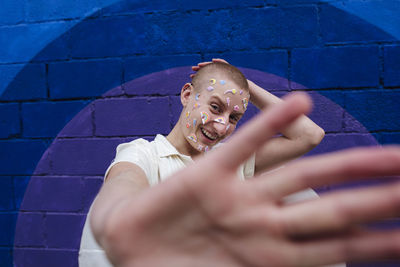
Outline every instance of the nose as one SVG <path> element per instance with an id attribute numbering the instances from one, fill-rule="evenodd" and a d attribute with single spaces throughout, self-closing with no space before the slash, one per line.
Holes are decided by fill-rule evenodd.
<path id="1" fill-rule="evenodd" d="M 224 136 L 226 134 L 227 130 L 227 125 L 228 127 L 227 123 L 229 123 L 229 121 L 226 121 L 226 124 L 222 124 L 222 123 L 214 121 L 214 128 L 219 136 Z"/>

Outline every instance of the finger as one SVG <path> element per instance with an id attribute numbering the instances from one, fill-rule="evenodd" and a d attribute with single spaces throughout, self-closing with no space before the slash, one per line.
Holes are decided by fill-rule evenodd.
<path id="1" fill-rule="evenodd" d="M 214 58 L 213 57 L 212 62 L 219 62 L 229 64 L 226 60 L 219 58 Z"/>
<path id="2" fill-rule="evenodd" d="M 200 67 L 203 67 L 207 65 L 213 63 L 210 61 L 206 62 L 204 62 L 198 63 L 199 68 Z"/>
<path id="3" fill-rule="evenodd" d="M 348 181 L 386 176 L 400 175 L 400 147 L 383 147 L 360 148 L 341 151 L 320 156 L 309 157 L 289 164 L 279 170 L 272 173 L 260 176 L 261 179 L 254 179 L 250 181 L 254 184 L 254 191 L 261 195 L 278 200 L 290 194 L 309 188 L 316 188 L 327 185 Z"/>
<path id="4" fill-rule="evenodd" d="M 322 198 L 293 205 L 285 206 L 281 208 L 274 218 L 276 224 L 282 226 L 282 232 L 295 237 L 319 235 L 326 233 L 343 231 L 356 225 L 368 223 L 388 218 L 392 218 L 400 215 L 400 183 L 394 183 L 382 186 L 333 193 L 322 196 Z"/>
<path id="5" fill-rule="evenodd" d="M 304 266 L 320 266 L 325 264 L 329 264 L 350 261 L 363 262 L 377 260 L 389 260 L 400 259 L 400 230 L 390 230 L 392 231 L 378 232 L 373 232 L 367 231 L 346 236 L 338 236 L 334 238 L 328 238 L 324 240 L 309 242 L 299 243 L 299 261 L 304 262 Z"/>
<path id="6" fill-rule="evenodd" d="M 198 66 L 193 66 L 191 68 L 193 71 L 197 71 L 201 68 Z"/>
<path id="7" fill-rule="evenodd" d="M 262 112 L 238 130 L 223 147 L 211 152 L 209 156 L 207 162 L 213 162 L 214 165 L 228 170 L 236 170 L 238 166 L 252 155 L 258 148 L 279 131 L 287 127 L 300 116 L 310 110 L 311 106 L 311 99 L 304 93 L 297 92 L 285 97 L 283 102 L 270 107 Z"/>

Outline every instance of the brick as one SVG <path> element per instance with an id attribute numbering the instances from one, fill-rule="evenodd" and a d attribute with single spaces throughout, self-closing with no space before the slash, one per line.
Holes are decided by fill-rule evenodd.
<path id="1" fill-rule="evenodd" d="M 213 58 L 222 58 L 226 60 L 231 64 L 237 67 L 242 67 L 260 70 L 260 71 L 267 72 L 266 74 L 274 74 L 283 78 L 287 79 L 288 75 L 288 55 L 286 51 L 273 51 L 269 52 L 247 52 L 237 53 L 239 52 L 232 53 L 210 54 L 206 54 L 204 56 L 207 60 L 211 60 Z"/>
<path id="2" fill-rule="evenodd" d="M 53 267 L 55 266 L 60 267 L 65 267 L 78 266 L 78 250 L 63 250 L 43 248 L 44 249 L 26 248 L 14 248 L 14 262 L 15 266 L 30 266 Z"/>
<path id="3" fill-rule="evenodd" d="M 53 174 L 70 175 L 96 175 L 103 176 L 112 159 L 114 158 L 117 145 L 126 141 L 122 138 L 114 139 L 109 138 L 105 139 L 64 139 L 66 140 L 56 139 L 51 148 L 51 154 L 53 166 Z"/>
<path id="4" fill-rule="evenodd" d="M 396 132 L 394 133 L 378 133 L 378 140 L 380 144 L 395 144 L 399 145 L 400 143 L 400 133 Z"/>
<path id="5" fill-rule="evenodd" d="M 171 126 L 173 127 L 178 121 L 182 111 L 182 104 L 180 100 L 180 96 L 170 96 L 171 117 Z"/>
<path id="6" fill-rule="evenodd" d="M 53 99 L 77 98 L 88 97 L 95 97 L 100 95 L 114 87 L 121 84 L 122 76 L 122 68 L 121 63 L 117 60 L 97 60 L 95 61 L 80 61 L 56 63 L 49 64 L 49 79 L 50 97 Z"/>
<path id="7" fill-rule="evenodd" d="M 63 129 L 59 132 L 58 137 L 85 137 L 92 136 L 93 134 L 93 126 L 92 113 L 93 105 L 91 104 L 87 106 L 86 106 L 67 123 Z"/>
<path id="8" fill-rule="evenodd" d="M 279 38 L 279 30 L 276 24 L 281 22 L 281 10 L 277 8 L 269 7 L 268 8 L 258 9 L 232 10 L 232 15 L 230 16 L 228 21 L 232 28 L 229 37 L 230 43 L 227 47 L 233 50 L 237 50 L 248 49 L 252 50 L 257 49 L 264 49 L 279 46 L 280 41 Z M 257 30 L 252 30 L 256 24 Z M 249 24 L 254 26 L 249 28 Z M 221 48 L 213 50 L 219 51 Z"/>
<path id="9" fill-rule="evenodd" d="M 6 248 L 0 248 L 0 262 L 1 262 L 3 266 L 13 266 L 13 254 L 12 249 Z"/>
<path id="10" fill-rule="evenodd" d="M 95 101 L 95 114 L 96 136 L 114 136 L 137 135 L 151 135 L 157 133 L 161 133 L 165 134 L 169 132 L 169 103 L 167 97 L 161 97 L 157 98 L 136 98 Z"/>
<path id="11" fill-rule="evenodd" d="M 127 95 L 175 95 L 180 93 L 181 89 L 185 83 L 190 82 L 190 75 L 192 72 L 190 67 L 178 67 L 176 68 L 169 69 L 149 74 L 133 80 L 124 84 L 123 86 L 125 91 Z"/>
<path id="12" fill-rule="evenodd" d="M 19 105 L 17 104 L 0 104 L 0 138 L 8 138 L 16 135 L 20 133 L 20 118 Z"/>
<path id="13" fill-rule="evenodd" d="M 392 91 L 382 90 L 380 91 L 358 91 L 346 93 L 346 111 L 353 116 L 370 131 L 374 131 L 385 130 L 389 131 L 400 130 L 400 115 L 399 110 L 400 94 L 400 90 Z"/>
<path id="14" fill-rule="evenodd" d="M 278 90 L 281 91 L 285 91 L 289 90 L 289 84 L 287 79 L 283 77 L 278 76 L 274 74 L 264 72 L 253 69 L 243 68 L 239 68 L 246 77 L 248 79 L 252 81 L 259 86 L 269 91 L 274 91 Z"/>
<path id="15" fill-rule="evenodd" d="M 0 211 L 10 211 L 14 209 L 15 209 L 14 204 L 14 199 L 13 190 L 14 192 L 12 177 L 10 176 L 0 176 Z"/>
<path id="16" fill-rule="evenodd" d="M 72 27 L 72 22 L 66 21 L 60 22 L 50 22 L 31 24 L 25 24 L 14 26 L 0 28 L 0 46 L 4 52 L 0 54 L 0 63 L 7 63 L 28 62 L 41 50 L 54 40 L 58 38 L 60 34 Z M 57 51 L 57 54 L 53 54 L 53 59 L 64 59 L 68 53 L 68 47 L 63 45 L 63 49 Z M 58 43 L 57 47 L 62 48 Z"/>
<path id="17" fill-rule="evenodd" d="M 28 187 L 30 179 L 30 176 L 18 176 L 13 178 L 14 189 L 15 205 L 16 210 L 19 210 L 25 195 L 26 189 Z"/>
<path id="18" fill-rule="evenodd" d="M 95 197 L 98 193 L 103 183 L 103 177 L 85 177 L 83 180 L 83 190 L 82 194 L 83 200 L 83 210 L 84 212 L 88 212 L 91 205 Z"/>
<path id="19" fill-rule="evenodd" d="M 175 10 L 182 11 L 194 9 L 208 9 L 233 8 L 253 6 L 260 6 L 265 4 L 265 1 L 261 0 L 256 0 L 240 1 L 236 0 L 227 2 L 223 0 L 189 1 L 182 0 L 168 1 L 159 0 L 155 0 L 150 2 L 142 1 L 144 2 L 130 1 L 120 1 L 102 10 L 102 14 L 105 15 L 126 14 L 133 13 L 145 12 L 166 11 L 171 11 Z M 275 3 L 276 0 L 268 0 L 267 2 L 271 3 Z M 101 0 L 106 2 L 106 0 Z"/>
<path id="20" fill-rule="evenodd" d="M 365 146 L 375 146 L 379 144 L 371 134 L 359 134 L 361 133 L 351 134 L 349 133 L 345 134 L 341 134 L 327 134 L 320 144 L 310 152 L 306 154 L 307 156 L 311 155 L 315 155 L 332 152 L 350 148 L 354 147 Z"/>
<path id="21" fill-rule="evenodd" d="M 45 243 L 44 228 L 44 214 L 40 213 L 19 213 L 16 229 L 15 242 L 14 240 L 16 246 L 33 247 L 44 247 Z"/>
<path id="22" fill-rule="evenodd" d="M 94 6 L 97 5 L 97 1 L 81 1 L 77 0 L 65 1 L 49 1 L 41 0 L 27 1 L 27 20 L 30 21 L 55 20 L 71 18 L 81 18 L 94 11 L 98 8 Z"/>
<path id="23" fill-rule="evenodd" d="M 113 17 L 83 21 L 75 26 L 74 31 L 71 32 L 70 38 L 71 56 L 75 58 L 88 57 L 102 57 L 121 56 L 131 54 L 144 53 L 148 44 L 145 36 L 152 33 L 145 33 L 148 28 L 143 14 L 139 14 L 132 17 Z M 107 69 L 110 71 L 113 69 Z"/>
<path id="24" fill-rule="evenodd" d="M 384 48 L 384 74 L 383 72 L 384 84 L 386 86 L 400 86 L 400 63 L 399 65 L 400 59 L 400 46 L 389 46 Z"/>
<path id="25" fill-rule="evenodd" d="M 318 42 L 318 25 L 317 8 L 313 6 L 297 6 L 292 8 L 282 8 L 281 18 L 279 22 L 279 29 L 280 47 L 306 47 L 316 45 Z"/>
<path id="26" fill-rule="evenodd" d="M 174 78 L 176 79 L 183 80 L 185 83 L 190 81 L 189 73 L 193 73 L 192 72 L 190 67 L 182 68 L 175 68 L 181 66 L 190 66 L 195 65 L 199 62 L 201 62 L 201 59 L 199 55 L 176 55 L 172 56 L 166 56 L 140 57 L 130 58 L 126 59 L 124 64 L 125 82 L 128 82 L 133 79 L 140 77 L 147 74 L 151 74 L 159 71 L 161 75 L 170 75 L 179 76 Z M 176 88 L 163 89 L 166 87 L 161 85 L 159 88 L 155 87 L 143 89 L 137 88 L 138 94 L 155 94 L 172 93 L 176 94 L 177 90 Z M 166 77 L 167 79 L 163 82 L 173 79 Z M 179 70 L 180 72 L 176 71 Z"/>
<path id="27" fill-rule="evenodd" d="M 0 66 L 0 81 L 9 82 L 3 93 L 0 97 L 0 100 L 24 100 L 41 99 L 47 97 L 45 65 L 43 64 L 28 64 L 21 68 L 21 65 L 11 66 L 13 65 L 4 65 Z"/>
<path id="28" fill-rule="evenodd" d="M 124 95 L 126 93 L 123 90 L 123 85 L 119 85 L 121 86 L 118 86 L 108 91 L 101 96 L 103 97 L 116 97 Z"/>
<path id="29" fill-rule="evenodd" d="M 29 185 L 26 190 L 24 199 L 20 209 L 27 211 L 60 211 L 65 212 L 80 211 L 82 208 L 82 203 L 81 199 L 82 193 L 82 188 L 81 179 L 78 177 L 67 177 L 37 176 L 32 176 Z"/>
<path id="30" fill-rule="evenodd" d="M 0 213 L 0 230 L 1 228 L 0 235 L 0 246 L 13 246 L 14 242 L 14 238 L 15 226 L 17 219 L 17 214 L 14 212 L 8 212 L 6 213 Z"/>
<path id="31" fill-rule="evenodd" d="M 73 214 L 69 215 L 65 214 L 48 214 L 46 217 L 45 230 L 47 242 L 47 247 L 54 248 L 79 249 L 82 232 L 85 221 L 86 216 L 82 215 L 77 215 Z"/>
<path id="32" fill-rule="evenodd" d="M 334 47 L 306 49 L 294 49 L 292 55 L 292 80 L 305 86 L 312 89 L 325 88 L 367 87 L 379 86 L 379 59 L 377 47 L 372 46 L 370 47 Z M 302 89 L 294 86 L 293 89 Z"/>
<path id="33" fill-rule="evenodd" d="M 47 145 L 44 141 L 38 140 L 9 140 L 5 141 L 0 141 L 0 158 L 2 162 L 0 166 L 0 175 L 31 175 L 34 170 L 37 163 L 46 149 Z"/>
<path id="34" fill-rule="evenodd" d="M 16 24 L 24 21 L 25 17 L 25 15 L 26 1 L 20 0 L 17 0 L 13 1 L 2 1 L 1 5 L 0 14 L 0 25 L 3 24 Z"/>
<path id="35" fill-rule="evenodd" d="M 51 163 L 50 154 L 49 150 L 46 150 L 43 154 L 36 166 L 36 167 L 33 174 L 36 175 L 46 175 L 51 173 Z"/>
<path id="36" fill-rule="evenodd" d="M 397 39 L 359 16 L 355 16 L 352 12 L 345 11 L 350 5 L 352 9 L 358 10 L 359 14 L 363 15 L 363 8 L 370 6 L 373 1 L 366 2 L 360 1 L 353 1 L 349 3 L 349 0 L 342 3 L 339 2 L 334 5 L 321 5 L 320 21 L 322 38 L 323 42 L 328 43 L 358 42 L 379 41 L 394 41 Z M 379 14 L 376 10 L 377 15 Z"/>
<path id="37" fill-rule="evenodd" d="M 23 137 L 36 138 L 55 137 L 60 130 L 85 106 L 89 103 L 86 101 L 70 101 L 60 102 L 49 102 L 27 103 L 22 104 L 23 124 Z"/>

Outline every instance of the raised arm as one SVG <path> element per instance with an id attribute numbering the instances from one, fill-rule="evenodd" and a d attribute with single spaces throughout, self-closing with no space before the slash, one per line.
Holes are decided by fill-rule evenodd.
<path id="1" fill-rule="evenodd" d="M 256 157 L 255 170 L 256 174 L 278 166 L 288 161 L 298 157 L 306 153 L 319 144 L 323 138 L 325 133 L 324 130 L 317 125 L 305 115 L 302 115 L 293 123 L 288 127 L 282 130 L 281 131 L 282 136 L 271 140 L 260 148 L 256 153 Z M 282 100 L 270 93 L 253 82 L 248 80 L 250 93 L 250 100 L 255 106 L 261 110 L 265 109 L 282 102 Z"/>
<path id="2" fill-rule="evenodd" d="M 127 199 L 129 199 L 139 194 L 143 190 L 150 186 L 142 169 L 135 164 L 127 162 L 120 162 L 113 166 L 105 179 L 105 182 L 96 198 L 92 208 L 90 221 L 94 236 L 101 246 L 105 247 L 109 246 L 106 241 L 110 239 L 107 235 L 108 231 L 107 226 L 108 218 L 112 217 L 113 210 Z"/>

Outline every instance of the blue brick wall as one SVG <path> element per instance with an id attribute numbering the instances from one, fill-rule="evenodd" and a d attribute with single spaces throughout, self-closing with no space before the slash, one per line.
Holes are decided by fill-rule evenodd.
<path id="1" fill-rule="evenodd" d="M 398 1 L 366 0 L 256 0 L 241 1 L 209 0 L 201 1 L 92 0 L 82 1 L 6 0 L 1 3 L 0 14 L 0 228 L 0 266 L 77 266 L 77 256 L 83 223 L 90 204 L 101 186 L 103 173 L 114 156 L 116 145 L 139 137 L 151 140 L 156 133 L 167 134 L 176 122 L 181 110 L 179 94 L 182 85 L 189 81 L 190 65 L 216 57 L 224 58 L 241 68 L 247 77 L 279 96 L 294 90 L 305 90 L 310 92 L 316 105 L 310 117 L 326 130 L 327 136 L 311 155 L 359 145 L 400 144 L 400 41 L 395 29 L 400 27 Z M 256 107 L 250 106 L 245 121 L 257 113 Z M 393 266 L 389 265 L 371 263 L 371 266 Z"/>

